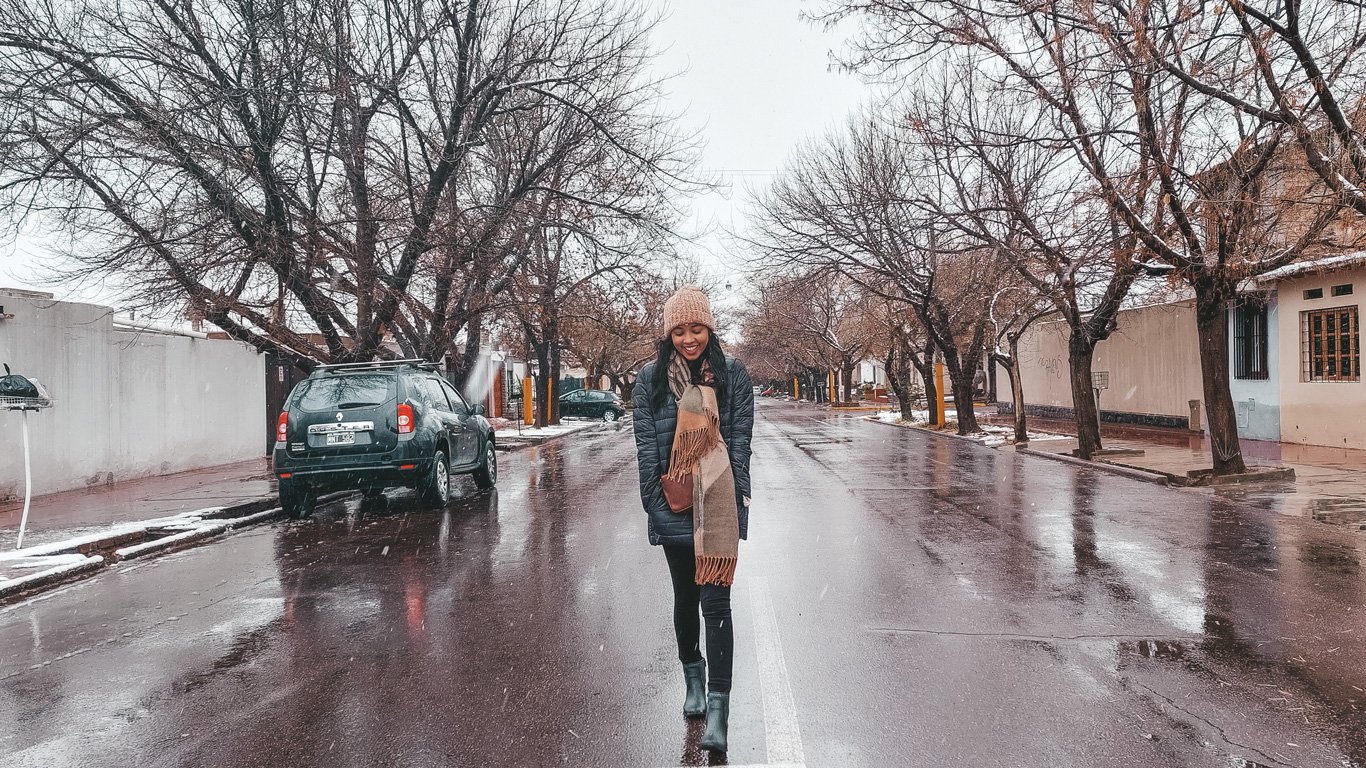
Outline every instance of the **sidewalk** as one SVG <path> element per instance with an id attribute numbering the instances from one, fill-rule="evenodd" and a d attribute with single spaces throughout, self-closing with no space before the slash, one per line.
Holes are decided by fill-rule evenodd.
<path id="1" fill-rule="evenodd" d="M 1242 440 L 1241 445 L 1245 462 L 1249 467 L 1294 469 L 1294 481 L 1269 481 L 1234 485 L 1203 487 L 1199 490 L 1227 500 L 1283 514 L 1353 527 L 1366 526 L 1366 451 L 1263 441 Z M 1106 424 L 1102 429 L 1103 448 L 1142 451 L 1142 455 L 1118 455 L 1103 457 L 1104 462 L 1163 475 L 1185 476 L 1190 472 L 1211 467 L 1209 442 L 1205 435 L 1186 431 Z M 1030 441 L 1030 450 L 1039 453 L 1069 455 L 1078 447 L 1075 436 L 1064 436 L 1054 439 Z M 1029 419 L 1029 430 L 1069 432 L 1070 422 Z M 999 423 L 999 417 L 992 415 L 992 422 Z"/>
<path id="2" fill-rule="evenodd" d="M 276 495 L 275 484 L 266 459 L 262 458 L 162 476 L 141 478 L 94 488 L 41 495 L 32 499 L 24 542 L 26 548 L 72 538 L 120 524 L 167 517 L 205 508 L 233 506 Z M 24 502 L 20 499 L 0 504 L 0 551 L 14 551 Z"/>

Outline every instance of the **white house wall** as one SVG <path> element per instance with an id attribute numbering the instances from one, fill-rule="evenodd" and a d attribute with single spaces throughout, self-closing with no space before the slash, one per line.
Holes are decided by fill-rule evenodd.
<path id="1" fill-rule="evenodd" d="M 262 456 L 265 401 L 265 357 L 239 342 L 115 331 L 109 307 L 9 296 L 0 291 L 0 302 L 14 318 L 0 321 L 0 362 L 7 362 L 15 372 L 39 378 L 57 404 L 52 408 L 28 415 L 35 495 L 249 459 Z M 0 411 L 0 498 L 23 495 L 23 467 L 20 414 Z"/>
<path id="2" fill-rule="evenodd" d="M 1269 378 L 1261 380 L 1236 378 L 1236 354 L 1232 312 L 1230 312 L 1230 390 L 1234 403 L 1240 437 L 1248 439 L 1275 441 L 1281 440 L 1280 377 L 1280 359 L 1279 338 L 1281 334 L 1278 303 L 1273 296 L 1268 305 L 1267 332 Z"/>
<path id="3" fill-rule="evenodd" d="M 1106 420 L 1170 426 L 1187 426 L 1191 400 L 1203 401 L 1193 303 L 1183 302 L 1121 311 L 1114 334 L 1096 347 L 1092 369 L 1109 373 L 1109 388 L 1101 392 L 1100 405 Z M 1045 415 L 1069 416 L 1073 405 L 1069 381 L 1067 338 L 1068 326 L 1064 321 L 1038 323 L 1022 340 L 1020 350 L 1022 381 L 1027 412 Z M 998 390 L 1003 400 L 1010 396 L 1004 373 L 1000 374 Z"/>
<path id="4" fill-rule="evenodd" d="M 1366 382 L 1302 382 L 1300 325 L 1302 312 L 1350 306 L 1358 307 L 1358 323 L 1364 317 L 1361 308 L 1362 293 L 1366 293 L 1366 266 L 1287 279 L 1278 283 L 1281 333 L 1279 337 L 1281 402 L 1281 440 L 1285 442 L 1356 448 L 1366 447 Z M 1355 291 L 1350 296 L 1332 297 L 1331 286 L 1352 283 Z M 1323 298 L 1306 300 L 1303 295 L 1306 289 L 1323 288 Z"/>

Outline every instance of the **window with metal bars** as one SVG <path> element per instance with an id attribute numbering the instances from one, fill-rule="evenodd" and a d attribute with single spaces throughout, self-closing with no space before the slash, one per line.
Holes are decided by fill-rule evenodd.
<path id="1" fill-rule="evenodd" d="M 1356 382 L 1361 380 L 1358 306 L 1301 312 L 1301 366 L 1302 380 L 1309 382 Z"/>
<path id="2" fill-rule="evenodd" d="M 1234 316 L 1234 374 L 1237 379 L 1265 380 L 1269 378 L 1268 351 L 1268 311 L 1264 302 L 1248 301 L 1235 305 Z"/>

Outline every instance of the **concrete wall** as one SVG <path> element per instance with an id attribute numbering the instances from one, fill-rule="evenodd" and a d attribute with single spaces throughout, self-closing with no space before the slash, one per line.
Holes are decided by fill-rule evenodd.
<path id="1" fill-rule="evenodd" d="M 1236 378 L 1236 351 L 1233 324 L 1233 312 L 1229 312 L 1230 326 L 1229 336 L 1230 352 L 1230 390 L 1234 403 L 1239 434 L 1242 438 L 1260 440 L 1279 441 L 1281 426 L 1280 387 L 1279 312 L 1278 303 L 1273 295 L 1268 302 L 1267 334 L 1269 378 L 1260 380 Z M 1295 365 L 1293 357 L 1289 364 Z"/>
<path id="2" fill-rule="evenodd" d="M 1106 420 L 1175 425 L 1188 421 L 1190 399 L 1203 401 L 1193 302 L 1189 301 L 1121 311 L 1116 332 L 1096 348 L 1092 371 L 1109 371 L 1109 388 L 1101 393 L 1100 404 Z M 1068 377 L 1067 324 L 1061 320 L 1036 324 L 1021 342 L 1020 351 L 1023 391 L 1028 410 L 1041 413 L 1069 410 L 1073 407 Z M 1001 399 L 1008 399 L 1008 379 L 1001 373 L 999 391 Z"/>
<path id="3" fill-rule="evenodd" d="M 109 307 L 18 297 L 0 290 L 0 303 L 14 319 L 0 320 L 0 362 L 7 362 L 15 372 L 39 378 L 56 402 L 55 407 L 28 415 L 35 495 L 261 457 L 265 403 L 264 356 L 238 342 L 115 331 Z M 0 498 L 23 496 L 23 466 L 20 414 L 0 411 Z"/>
<path id="4" fill-rule="evenodd" d="M 1279 321 L 1280 331 L 1279 339 L 1281 403 L 1281 440 L 1294 443 L 1359 448 L 1366 446 L 1366 382 L 1314 382 L 1301 380 L 1301 312 L 1350 306 L 1358 306 L 1359 321 L 1363 320 L 1361 302 L 1366 290 L 1366 266 L 1286 279 L 1278 284 Z M 1353 295 L 1338 297 L 1331 296 L 1331 286 L 1351 283 L 1354 287 Z M 1304 291 L 1311 288 L 1323 288 L 1323 299 L 1305 300 Z"/>

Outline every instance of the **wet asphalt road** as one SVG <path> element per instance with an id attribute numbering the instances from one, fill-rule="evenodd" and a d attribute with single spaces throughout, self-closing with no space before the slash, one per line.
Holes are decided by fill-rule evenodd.
<path id="1" fill-rule="evenodd" d="M 828 766 L 1366 766 L 1366 582 L 1360 564 L 1365 533 L 1212 504 L 1207 497 L 798 406 L 764 401 L 756 424 L 751 540 L 743 546 L 735 598 L 737 642 L 729 763 Z M 333 504 L 310 521 L 260 527 L 203 547 L 115 569 L 31 603 L 0 610 L 0 766 L 664 766 L 708 764 L 694 746 L 701 730 L 680 715 L 682 682 L 670 628 L 667 572 L 661 553 L 646 544 L 629 426 L 504 456 L 498 495 L 480 495 L 463 479 L 460 498 L 436 513 L 396 497 L 385 509 Z"/>

